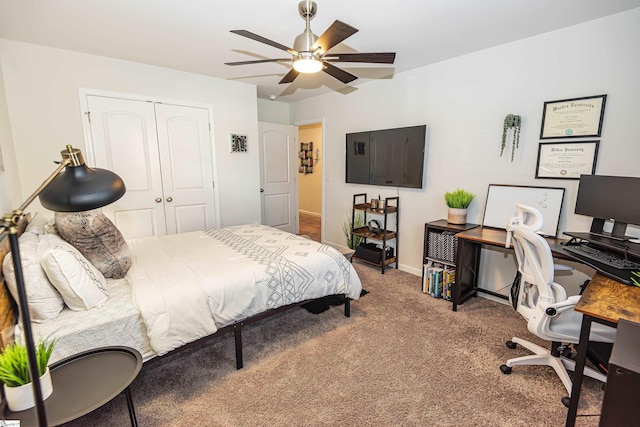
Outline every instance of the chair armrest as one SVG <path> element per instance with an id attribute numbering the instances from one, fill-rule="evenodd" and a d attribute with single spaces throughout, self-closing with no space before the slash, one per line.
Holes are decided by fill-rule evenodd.
<path id="1" fill-rule="evenodd" d="M 576 305 L 580 298 L 580 296 L 570 296 L 565 300 L 561 302 L 555 303 L 549 306 L 548 308 L 553 308 L 555 309 L 557 313 L 556 315 L 572 309 Z"/>

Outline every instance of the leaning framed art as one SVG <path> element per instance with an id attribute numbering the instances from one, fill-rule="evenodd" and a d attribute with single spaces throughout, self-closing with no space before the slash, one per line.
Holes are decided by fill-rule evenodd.
<path id="1" fill-rule="evenodd" d="M 601 135 L 607 94 L 587 97 L 544 102 L 540 139 L 572 138 L 581 137 L 600 137 Z"/>

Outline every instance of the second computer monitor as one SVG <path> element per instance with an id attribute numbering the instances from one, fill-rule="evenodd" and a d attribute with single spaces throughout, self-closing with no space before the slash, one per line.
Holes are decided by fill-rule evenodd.
<path id="1" fill-rule="evenodd" d="M 627 224 L 640 225 L 640 177 L 631 177 L 596 175 L 581 175 L 580 178 L 575 210 L 575 213 L 593 217 L 591 232 L 597 234 L 603 234 L 603 226 L 606 220 L 614 220 L 614 225 L 611 235 L 622 239 L 625 235 Z"/>

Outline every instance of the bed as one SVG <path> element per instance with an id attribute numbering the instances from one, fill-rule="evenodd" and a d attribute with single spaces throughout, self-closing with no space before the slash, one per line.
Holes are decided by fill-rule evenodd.
<path id="1" fill-rule="evenodd" d="M 54 319 L 32 324 L 35 339 L 56 340 L 52 362 L 91 348 L 118 345 L 133 347 L 142 353 L 145 362 L 179 350 L 185 346 L 229 332 L 235 333 L 236 367 L 242 369 L 242 327 L 286 309 L 330 296 L 338 296 L 344 303 L 344 315 L 350 317 L 350 300 L 358 299 L 362 289 L 360 280 L 349 261 L 334 248 L 305 238 L 262 225 L 245 225 L 127 241 L 131 254 L 131 266 L 123 279 L 106 279 L 104 292 L 109 298 L 98 306 L 85 310 L 72 310 L 66 305 Z M 21 338 L 20 326 L 13 328 L 15 339 Z M 10 297 L 3 286 L 0 296 Z M 23 265 L 25 256 L 21 246 Z"/>

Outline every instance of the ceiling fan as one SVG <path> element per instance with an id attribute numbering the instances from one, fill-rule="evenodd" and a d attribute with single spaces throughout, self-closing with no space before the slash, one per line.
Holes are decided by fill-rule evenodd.
<path id="1" fill-rule="evenodd" d="M 356 28 L 337 20 L 319 37 L 312 33 L 309 22 L 316 16 L 317 6 L 314 1 L 306 0 L 298 4 L 299 15 L 306 21 L 306 27 L 304 32 L 296 37 L 292 48 L 286 46 L 245 30 L 231 30 L 231 32 L 274 47 L 285 51 L 291 54 L 291 58 L 281 58 L 234 62 L 224 63 L 231 66 L 273 62 L 284 62 L 293 61 L 293 67 L 282 79 L 279 84 L 293 82 L 300 73 L 312 73 L 323 71 L 328 74 L 346 84 L 356 80 L 356 76 L 333 65 L 332 62 L 348 62 L 371 63 L 392 64 L 395 59 L 395 52 L 385 53 L 326 53 L 332 48 L 357 32 Z"/>

